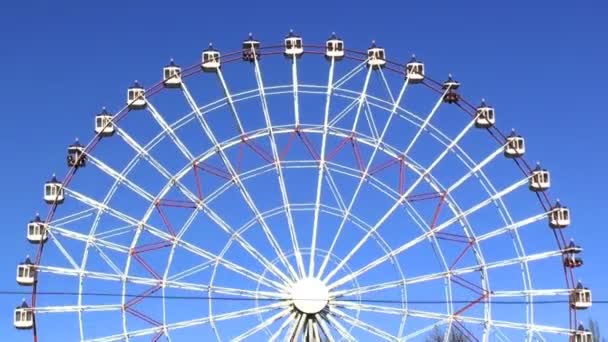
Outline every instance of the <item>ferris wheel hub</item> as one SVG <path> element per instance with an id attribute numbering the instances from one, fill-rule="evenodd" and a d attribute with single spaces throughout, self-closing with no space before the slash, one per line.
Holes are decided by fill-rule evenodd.
<path id="1" fill-rule="evenodd" d="M 293 303 L 296 309 L 303 313 L 310 314 L 315 314 L 320 312 L 327 306 L 329 299 L 329 291 L 326 285 L 319 279 L 311 277 L 299 279 L 293 286 L 291 293 Z"/>

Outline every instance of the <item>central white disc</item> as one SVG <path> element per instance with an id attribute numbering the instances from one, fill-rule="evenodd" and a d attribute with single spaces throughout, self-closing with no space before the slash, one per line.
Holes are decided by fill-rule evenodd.
<path id="1" fill-rule="evenodd" d="M 298 280 L 293 287 L 291 294 L 294 305 L 301 312 L 309 314 L 315 314 L 321 312 L 326 306 L 329 300 L 329 291 L 323 282 L 319 279 L 309 277 Z"/>

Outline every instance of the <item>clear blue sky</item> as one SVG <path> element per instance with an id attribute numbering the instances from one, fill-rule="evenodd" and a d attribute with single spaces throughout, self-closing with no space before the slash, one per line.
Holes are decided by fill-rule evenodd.
<path id="1" fill-rule="evenodd" d="M 41 198 L 42 184 L 54 170 L 63 175 L 65 168 L 65 147 L 77 135 L 88 141 L 91 129 L 91 115 L 103 105 L 116 106 L 124 101 L 124 90 L 135 78 L 150 83 L 158 78 L 160 68 L 171 56 L 180 61 L 194 61 L 209 41 L 236 47 L 250 30 L 267 41 L 279 41 L 289 28 L 294 28 L 309 41 L 323 41 L 333 30 L 363 49 L 374 38 L 389 49 L 391 55 L 404 59 L 413 52 L 424 57 L 436 78 L 452 71 L 467 88 L 467 92 L 492 99 L 492 103 L 510 116 L 502 119 L 501 128 L 516 127 L 527 139 L 531 160 L 541 160 L 552 172 L 552 195 L 560 198 L 572 209 L 574 222 L 569 231 L 584 248 L 585 266 L 576 273 L 591 288 L 596 299 L 608 300 L 608 286 L 606 241 L 608 237 L 605 195 L 608 190 L 606 148 L 608 53 L 608 4 L 601 1 L 481 1 L 389 2 L 364 2 L 310 1 L 291 2 L 239 1 L 219 3 L 196 1 L 109 1 L 99 2 L 3 1 L 0 5 L 0 43 L 2 132 L 0 141 L 3 188 L 0 210 L 4 240 L 0 261 L 0 290 L 15 290 L 14 266 L 33 250 L 25 240 L 24 225 L 36 211 L 45 211 Z M 12 311 L 22 296 L 0 296 L 0 335 L 4 341 L 27 341 L 30 335 L 16 332 L 12 327 Z M 608 332 L 608 305 L 593 306 L 591 315 L 603 323 L 604 330 Z"/>

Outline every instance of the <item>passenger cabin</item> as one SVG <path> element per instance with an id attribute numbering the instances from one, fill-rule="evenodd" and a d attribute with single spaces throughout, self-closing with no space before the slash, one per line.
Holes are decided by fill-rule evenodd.
<path id="1" fill-rule="evenodd" d="M 129 109 L 135 110 L 140 109 L 144 109 L 147 105 L 147 101 L 145 95 L 145 91 L 143 87 L 136 81 L 135 81 L 134 85 L 128 88 L 127 100 L 127 105 Z"/>
<path id="2" fill-rule="evenodd" d="M 510 158 L 517 158 L 523 156 L 525 153 L 525 142 L 522 136 L 516 134 L 514 130 L 510 134 L 507 138 L 506 136 L 506 141 L 504 147 L 504 153 L 505 157 Z"/>
<path id="3" fill-rule="evenodd" d="M 253 62 L 256 60 L 260 60 L 261 54 L 260 49 L 261 45 L 260 41 L 254 39 L 253 34 L 249 33 L 248 39 L 244 40 L 242 44 L 242 57 L 244 61 Z"/>
<path id="4" fill-rule="evenodd" d="M 367 63 L 368 67 L 375 69 L 383 68 L 386 64 L 386 60 L 385 49 L 380 47 L 376 45 L 375 41 L 373 41 L 371 46 L 367 51 Z"/>
<path id="5" fill-rule="evenodd" d="M 14 316 L 14 324 L 15 328 L 20 329 L 32 329 L 34 324 L 34 313 L 33 309 L 29 307 L 25 300 L 23 300 L 23 303 L 15 309 Z"/>
<path id="6" fill-rule="evenodd" d="M 107 137 L 112 136 L 115 132 L 115 128 L 113 122 L 112 123 L 113 118 L 112 114 L 107 111 L 105 107 L 103 107 L 101 112 L 95 116 L 95 133 L 103 137 Z"/>
<path id="7" fill-rule="evenodd" d="M 406 65 L 406 77 L 409 83 L 414 84 L 421 83 L 424 79 L 425 75 L 424 64 L 416 59 L 415 55 L 412 55 L 412 57 Z"/>
<path id="8" fill-rule="evenodd" d="M 570 342 L 594 342 L 593 334 L 588 330 L 584 328 L 584 327 L 581 323 L 576 330 L 572 333 L 570 338 Z"/>
<path id="9" fill-rule="evenodd" d="M 332 36 L 326 41 L 325 56 L 327 60 L 332 60 L 338 61 L 343 59 L 345 55 L 344 44 L 343 40 L 337 37 L 335 33 L 332 33 Z"/>
<path id="10" fill-rule="evenodd" d="M 475 125 L 478 128 L 488 128 L 492 127 L 495 123 L 495 111 L 493 107 L 487 105 L 483 99 L 480 105 L 476 108 Z"/>
<path id="11" fill-rule="evenodd" d="M 290 58 L 301 58 L 304 51 L 303 46 L 303 42 L 301 37 L 293 32 L 291 29 L 289 33 L 286 37 L 284 41 L 284 53 L 285 57 Z"/>
<path id="12" fill-rule="evenodd" d="M 442 88 L 445 92 L 444 96 L 443 101 L 450 104 L 456 103 L 459 101 L 460 97 L 456 90 L 460 87 L 460 83 L 453 79 L 451 74 L 449 74 L 447 80 L 443 82 Z"/>
<path id="13" fill-rule="evenodd" d="M 86 166 L 86 162 L 87 158 L 85 151 L 85 146 L 81 145 L 77 138 L 74 143 L 68 146 L 67 151 L 67 163 L 68 167 L 80 168 Z"/>
<path id="14" fill-rule="evenodd" d="M 25 261 L 17 266 L 17 270 L 16 281 L 19 285 L 26 286 L 31 286 L 35 283 L 36 279 L 36 272 L 35 265 L 33 264 L 28 256 Z"/>
<path id="15" fill-rule="evenodd" d="M 202 70 L 206 72 L 216 72 L 221 66 L 220 59 L 220 55 L 219 51 L 214 48 L 212 44 L 209 44 L 209 47 L 203 51 L 202 55 L 202 59 L 201 66 Z"/>
<path id="16" fill-rule="evenodd" d="M 570 305 L 572 309 L 579 310 L 583 310 L 589 308 L 592 304 L 592 300 L 591 291 L 587 288 L 583 286 L 581 282 L 578 282 L 577 286 L 572 291 L 570 297 Z"/>
<path id="17" fill-rule="evenodd" d="M 550 187 L 550 176 L 549 172 L 545 169 L 541 168 L 540 164 L 537 164 L 536 168 L 532 171 L 529 180 L 529 189 L 534 192 L 540 192 L 548 190 Z"/>
<path id="18" fill-rule="evenodd" d="M 64 191 L 62 183 L 58 181 L 55 175 L 53 175 L 52 179 L 46 182 L 44 186 L 44 199 L 47 204 L 60 204 L 64 202 Z"/>
<path id="19" fill-rule="evenodd" d="M 47 241 L 48 237 L 47 229 L 47 225 L 44 221 L 43 222 L 38 214 L 36 217 L 28 223 L 27 228 L 27 239 L 30 243 L 37 244 L 43 243 Z"/>
<path id="20" fill-rule="evenodd" d="M 566 207 L 562 205 L 558 200 L 553 207 L 549 215 L 549 226 L 555 229 L 566 228 L 570 223 L 570 210 Z"/>
<path id="21" fill-rule="evenodd" d="M 177 65 L 175 63 L 173 59 L 171 59 L 169 64 L 163 68 L 163 83 L 166 88 L 180 88 L 182 83 L 181 74 L 181 68 Z"/>

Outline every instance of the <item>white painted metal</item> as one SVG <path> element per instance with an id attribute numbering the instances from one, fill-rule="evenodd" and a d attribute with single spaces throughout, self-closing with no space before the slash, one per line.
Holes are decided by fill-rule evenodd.
<path id="1" fill-rule="evenodd" d="M 406 67 L 406 81 L 395 98 L 381 67 L 387 62 L 382 48 L 372 47 L 366 61 L 347 71 L 335 81 L 335 62 L 345 54 L 337 39 L 327 40 L 325 54 L 330 61 L 327 86 L 299 84 L 298 77 L 299 57 L 304 53 L 301 38 L 293 35 L 286 39 L 284 53 L 292 58 L 292 82 L 284 86 L 265 86 L 258 58 L 252 58 L 257 88 L 232 95 L 220 69 L 219 52 L 209 49 L 204 52 L 201 65 L 205 71 L 217 72 L 224 98 L 200 107 L 181 78 L 181 69 L 164 69 L 163 84 L 179 87 L 192 111 L 171 123 L 145 98 L 145 90 L 137 86 L 129 89 L 128 109 L 147 108 L 161 132 L 149 141 L 141 143 L 113 121 L 111 115 L 95 125 L 97 133 L 103 136 L 115 134 L 137 155 L 120 171 L 96 156 L 88 155 L 90 163 L 115 183 L 104 199 L 98 200 L 58 182 L 51 185 L 47 202 L 57 204 L 66 196 L 88 209 L 41 224 L 45 230 L 28 230 L 28 240 L 40 243 L 51 237 L 52 244 L 66 259 L 71 268 L 40 265 L 36 270 L 42 274 L 77 278 L 79 282 L 78 305 L 35 307 L 30 313 L 78 313 L 81 341 L 115 341 L 155 335 L 161 331 L 171 341 L 172 330 L 210 324 L 218 340 L 224 335 L 215 322 L 258 317 L 260 323 L 231 335 L 236 341 L 268 335 L 271 341 L 296 336 L 308 341 L 358 340 L 361 332 L 392 341 L 416 337 L 442 324 L 452 329 L 455 309 L 452 305 L 451 277 L 479 273 L 483 291 L 490 291 L 487 270 L 521 264 L 524 288 L 520 290 L 492 290 L 480 316 L 458 315 L 459 321 L 484 327 L 482 341 L 488 341 L 491 330 L 503 329 L 525 330 L 528 341 L 545 333 L 578 336 L 586 333 L 535 324 L 531 307 L 535 297 L 569 295 L 575 308 L 580 309 L 590 305 L 590 290 L 572 292 L 568 289 L 533 289 L 529 281 L 528 263 L 561 256 L 562 250 L 525 254 L 517 231 L 548 217 L 551 227 L 569 224 L 569 212 L 560 207 L 513 222 L 501 199 L 526 184 L 536 192 L 549 187 L 549 177 L 545 170 L 536 170 L 530 176 L 497 192 L 482 169 L 502 153 L 509 157 L 519 157 L 525 151 L 522 137 L 509 137 L 504 145 L 479 162 L 473 160 L 458 144 L 472 126 L 485 127 L 494 122 L 486 107 L 478 108 L 475 118 L 454 138 L 448 137 L 430 123 L 445 94 L 459 85 L 450 83 L 428 116 L 423 118 L 403 108 L 402 101 L 407 85 L 424 80 L 424 65 L 409 63 Z M 344 297 L 361 295 L 393 288 L 405 289 L 406 285 L 422 283 L 438 279 L 446 281 L 446 307 L 442 312 L 427 312 L 400 306 L 345 301 Z M 134 330 L 128 326 L 124 307 L 128 300 L 128 284 L 162 287 L 163 307 L 161 326 Z M 131 270 L 132 253 L 144 232 L 170 245 L 169 261 L 159 278 L 134 276 Z M 455 223 L 462 226 L 465 236 L 474 242 L 477 265 L 449 269 L 436 235 Z M 150 223 L 150 216 L 159 202 L 172 190 L 177 189 L 194 207 L 183 225 L 172 235 Z M 178 289 L 209 295 L 209 316 L 174 323 L 166 312 L 166 290 Z M 202 199 L 187 185 L 185 177 L 194 167 L 214 156 L 219 155 L 230 179 Z M 278 135 L 293 133 L 295 126 L 300 133 L 321 136 L 320 160 L 279 161 Z M 405 278 L 396 257 L 425 240 L 438 248 L 437 258 L 444 270 Z M 453 217 L 432 227 L 406 198 L 421 184 L 427 184 L 443 197 Z M 268 139 L 274 162 L 255 169 L 240 172 L 228 156 L 229 150 L 238 146 L 244 140 Z M 403 194 L 398 192 L 380 177 L 369 174 L 377 154 L 406 160 L 408 170 L 418 176 Z M 397 247 L 385 241 L 377 230 L 395 210 L 405 210 L 423 234 Z M 358 144 L 371 151 L 363 170 L 327 160 L 328 139 L 354 137 Z M 231 238 L 221 252 L 212 252 L 186 240 L 187 233 L 199 215 L 203 215 Z M 351 211 L 364 183 L 395 203 L 375 224 L 366 222 Z M 254 217 L 244 225 L 233 228 L 213 207 L 213 203 L 232 187 L 236 187 Z M 294 203 L 290 198 L 284 173 L 287 169 L 308 169 L 318 171 L 314 203 Z M 123 333 L 90 339 L 83 333 L 83 312 L 121 311 Z M 282 206 L 262 212 L 246 183 L 261 175 L 276 171 Z M 121 304 L 87 305 L 83 303 L 85 279 L 115 282 L 122 286 Z M 490 309 L 492 298 L 519 297 L 526 299 L 526 322 L 493 320 Z M 514 258 L 485 262 L 479 243 L 500 236 L 512 236 L 517 254 Z M 496 205 L 504 225 L 475 236 L 467 217 L 491 204 Z M 328 266 L 345 221 L 351 222 L 363 231 L 363 237 L 348 254 Z M 219 311 L 212 304 L 214 294 L 271 300 L 271 304 L 231 312 Z M 487 195 L 482 201 L 463 211 L 451 194 L 471 178 L 477 178 Z M 467 169 L 463 175 L 446 188 L 432 175 L 434 170 L 449 153 L 455 155 Z M 268 101 L 274 95 L 293 95 L 294 124 L 276 126 Z M 444 149 L 429 166 L 420 165 L 409 153 L 423 134 L 427 134 Z M 326 96 L 323 123 L 304 124 L 306 113 L 300 111 L 300 94 Z M 142 216 L 115 209 L 112 200 L 119 186 L 133 193 L 149 206 Z M 317 246 L 320 214 L 334 215 L 342 222 L 329 251 L 323 251 Z M 235 136 L 221 141 L 208 121 L 209 113 L 222 109 L 230 110 L 236 126 Z M 394 264 L 398 279 L 349 288 L 344 286 L 382 264 Z M 146 163 L 167 182 L 163 188 L 154 192 L 128 176 L 138 163 Z M 197 121 L 212 146 L 201 154 L 179 138 L 180 128 Z M 404 150 L 386 139 L 392 120 L 402 120 L 416 127 L 417 133 Z M 177 171 L 164 165 L 152 155 L 163 140 L 176 146 L 185 167 Z M 363 311 L 402 317 L 400 329 L 386 331 L 347 310 Z M 265 290 L 222 286 L 216 272 L 218 266 L 265 286 Z M 244 124 L 253 113 L 239 114 L 236 104 L 249 100 L 260 100 L 264 127 L 247 130 Z M 363 267 L 350 269 L 348 263 L 369 238 L 375 241 L 383 251 Z M 269 222 L 271 217 L 285 214 L 292 251 L 285 252 Z M 245 236 L 246 229 L 259 224 L 277 259 L 269 261 L 266 251 Z M 190 253 L 202 259 L 200 264 L 175 272 L 171 267 L 176 251 Z M 228 251 L 232 241 L 264 269 L 263 273 L 230 258 Z M 436 320 L 428 326 L 404 334 L 403 324 L 407 316 Z M 308 266 L 298 242 L 298 231 L 313 229 Z M 388 97 L 383 99 L 368 91 L 372 70 L 377 70 Z M 90 249 L 98 254 L 111 271 L 98 272 L 86 269 Z M 343 87 L 366 66 L 370 66 L 361 91 L 352 91 Z M 350 201 L 341 193 L 339 177 L 352 177 L 358 184 Z M 298 211 L 313 213 L 313 227 L 296 227 L 293 216 Z M 88 233 L 73 231 L 68 224 L 92 217 L 96 217 Z M 85 245 L 85 253 L 80 263 L 75 262 L 66 240 Z M 99 231 L 101 216 L 109 216 L 124 223 L 123 227 Z M 188 278 L 211 270 L 210 284 L 191 283 Z M 338 113 L 332 113 L 332 100 L 336 98 L 348 99 L 350 104 Z M 336 207 L 323 204 L 324 182 L 336 202 Z M 356 108 L 352 127 L 341 127 L 341 120 Z M 135 231 L 130 246 L 112 240 Z M 389 114 L 383 126 L 375 110 Z M 256 57 L 259 42 L 247 44 Z M 116 254 L 126 257 L 126 265 L 117 264 Z M 371 133 L 363 134 L 359 128 L 366 123 Z M 323 255 L 323 261 L 317 271 L 315 260 Z M 22 273 L 22 282 L 29 282 L 31 277 Z M 347 273 L 334 280 L 339 271 Z M 29 327 L 26 318 L 22 327 Z"/>

